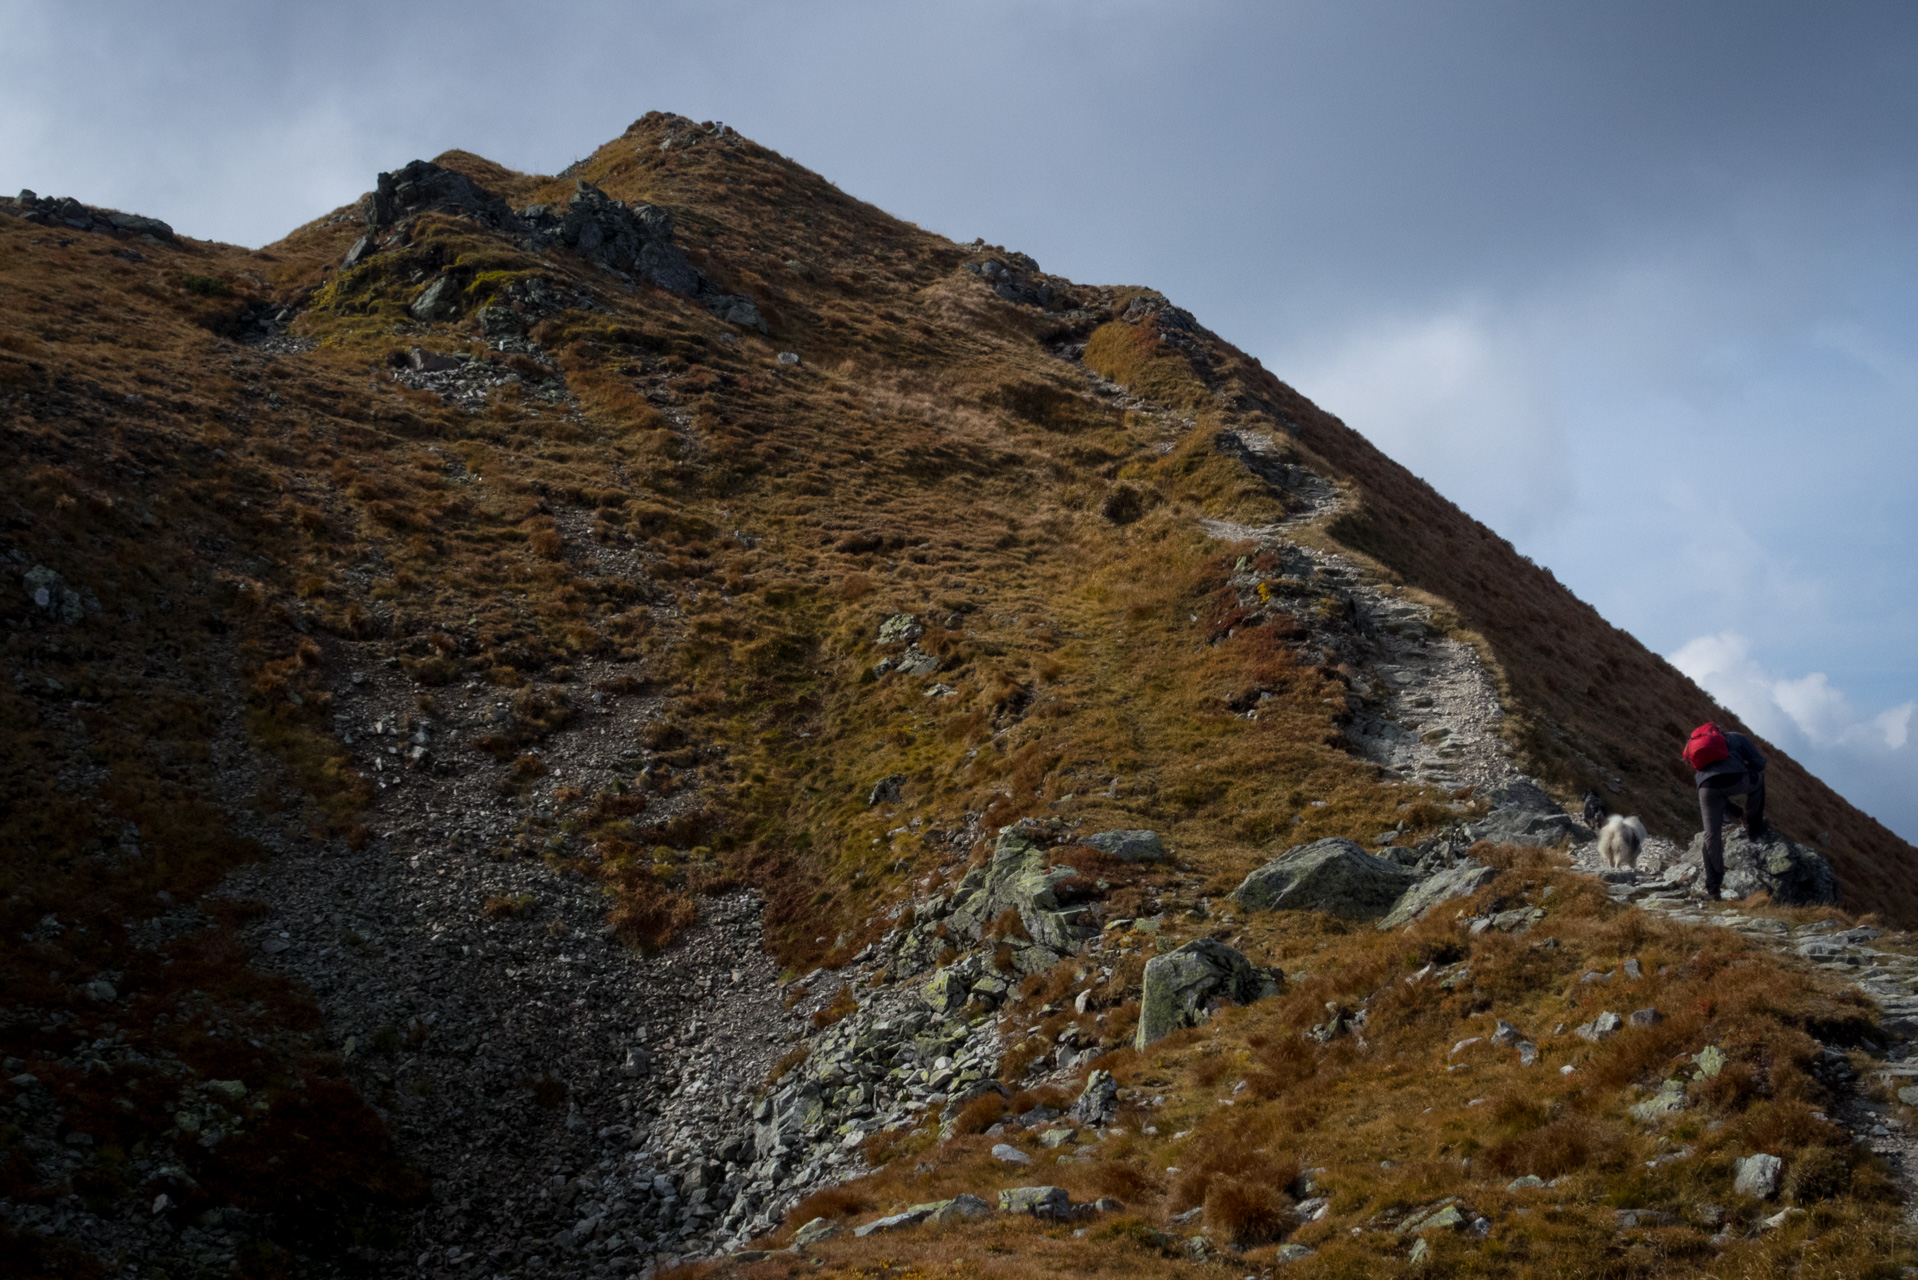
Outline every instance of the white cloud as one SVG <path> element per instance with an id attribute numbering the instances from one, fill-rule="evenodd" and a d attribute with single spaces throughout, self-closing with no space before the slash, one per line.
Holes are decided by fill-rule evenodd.
<path id="1" fill-rule="evenodd" d="M 1289 353 L 1282 365 L 1288 379 L 1414 472 L 1436 484 L 1450 497 L 1516 539 L 1552 523 L 1563 513 L 1571 483 L 1571 456 L 1550 399 L 1541 393 L 1533 344 L 1487 307 L 1466 304 L 1423 315 L 1374 320 L 1336 334 L 1320 347 Z"/>
<path id="2" fill-rule="evenodd" d="M 1758 733 L 1789 752 L 1840 793 L 1909 840 L 1918 840 L 1918 745 L 1909 730 L 1918 703 L 1907 702 L 1869 717 L 1858 712 L 1848 697 L 1822 671 L 1786 679 L 1769 670 L 1753 655 L 1750 640 L 1734 631 L 1694 638 L 1669 656 L 1672 664 L 1750 724 Z"/>

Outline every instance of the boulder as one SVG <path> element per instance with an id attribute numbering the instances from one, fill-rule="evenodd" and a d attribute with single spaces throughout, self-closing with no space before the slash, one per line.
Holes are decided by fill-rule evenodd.
<path id="1" fill-rule="evenodd" d="M 768 327 L 753 301 L 743 295 L 731 294 L 714 294 L 702 301 L 708 310 L 723 322 L 764 332 Z"/>
<path id="2" fill-rule="evenodd" d="M 458 278 L 449 274 L 443 274 L 433 280 L 413 303 L 409 309 L 414 317 L 423 322 L 433 322 L 457 313 L 463 286 Z"/>
<path id="3" fill-rule="evenodd" d="M 817 1243 L 831 1238 L 839 1233 L 839 1227 L 827 1218 L 815 1217 L 800 1227 L 793 1237 L 794 1244 L 802 1246 Z"/>
<path id="4" fill-rule="evenodd" d="M 1736 1194 L 1757 1199 L 1769 1199 L 1778 1192 L 1783 1162 L 1778 1156 L 1761 1153 L 1737 1160 L 1734 1165 L 1735 1175 L 1734 1190 Z"/>
<path id="5" fill-rule="evenodd" d="M 67 584 L 57 572 L 43 565 L 35 565 L 21 576 L 25 590 L 35 606 L 49 615 L 68 624 L 80 623 L 87 614 L 89 602 L 88 597 Z M 98 605 L 94 602 L 93 611 L 98 612 Z"/>
<path id="6" fill-rule="evenodd" d="M 1474 862 L 1466 862 L 1432 875 L 1408 888 L 1384 917 L 1378 921 L 1378 929 L 1385 930 L 1407 925 L 1421 918 L 1434 907 L 1446 901 L 1470 896 L 1491 882 L 1498 874 L 1494 869 Z"/>
<path id="7" fill-rule="evenodd" d="M 1764 841 L 1750 842 L 1739 827 L 1730 826 L 1724 836 L 1725 889 L 1740 897 L 1762 891 L 1780 905 L 1804 906 L 1835 905 L 1840 902 L 1840 890 L 1830 864 L 1817 852 L 1775 833 Z M 1703 832 L 1696 834 L 1679 864 L 1703 868 L 1703 836 Z"/>
<path id="8" fill-rule="evenodd" d="M 1595 1019 L 1576 1028 L 1574 1034 L 1591 1043 L 1599 1043 L 1617 1033 L 1623 1024 L 1617 1013 L 1610 1011 L 1604 1011 Z"/>
<path id="9" fill-rule="evenodd" d="M 1548 847 L 1571 841 L 1588 841 L 1595 838 L 1595 834 L 1567 814 L 1556 809 L 1500 808 L 1466 827 L 1467 834 L 1475 841 L 1534 847 Z"/>
<path id="10" fill-rule="evenodd" d="M 177 240 L 169 224 L 155 218 L 83 205 L 72 197 L 42 197 L 24 188 L 14 200 L 0 199 L 0 212 L 11 212 L 30 222 L 45 226 L 65 228 L 117 237 L 123 234 L 136 235 L 153 242 Z"/>
<path id="11" fill-rule="evenodd" d="M 1198 938 L 1148 962 L 1144 971 L 1135 1046 L 1141 1048 L 1180 1028 L 1204 1021 L 1216 1003 L 1247 1003 L 1278 992 L 1280 983 L 1274 972 L 1254 966 L 1242 953 L 1215 940 Z"/>
<path id="12" fill-rule="evenodd" d="M 1351 840 L 1332 837 L 1290 849 L 1250 874 L 1231 896 L 1245 910 L 1320 910 L 1349 919 L 1371 919 L 1385 914 L 1420 878 L 1417 872 L 1372 855 Z"/>
<path id="13" fill-rule="evenodd" d="M 1629 1108 L 1629 1115 L 1642 1123 L 1651 1123 L 1681 1111 L 1687 1106 L 1687 1087 L 1684 1080 L 1673 1078 L 1664 1081 L 1659 1090 L 1654 1096 Z"/>
<path id="14" fill-rule="evenodd" d="M 985 1200 L 967 1193 L 963 1193 L 950 1199 L 931 1203 L 927 1206 L 930 1210 L 925 1221 L 935 1224 L 989 1215 L 993 1210 Z"/>
<path id="15" fill-rule="evenodd" d="M 1009 1164 L 1022 1165 L 1031 1163 L 1031 1157 L 1018 1148 L 1004 1143 L 999 1143 L 992 1147 L 990 1153 L 994 1159 Z"/>
<path id="16" fill-rule="evenodd" d="M 1129 862 L 1157 861 L 1166 857 L 1166 850 L 1160 837 L 1156 832 L 1148 830 L 1113 830 L 1088 836 L 1081 842 L 1122 861 Z"/>
<path id="17" fill-rule="evenodd" d="M 999 1206 L 1002 1211 L 1010 1213 L 1026 1213 L 1036 1217 L 1063 1218 L 1070 1214 L 1070 1197 L 1065 1188 L 1054 1186 L 1029 1186 L 1002 1190 L 999 1194 Z"/>

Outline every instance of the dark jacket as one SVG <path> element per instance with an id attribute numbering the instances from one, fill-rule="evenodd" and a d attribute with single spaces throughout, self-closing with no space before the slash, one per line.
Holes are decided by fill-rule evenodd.
<path id="1" fill-rule="evenodd" d="M 1737 786 L 1748 777 L 1754 780 L 1762 779 L 1766 761 L 1746 735 L 1731 730 L 1723 733 L 1731 753 L 1726 758 L 1695 772 L 1695 785 L 1725 788 Z"/>

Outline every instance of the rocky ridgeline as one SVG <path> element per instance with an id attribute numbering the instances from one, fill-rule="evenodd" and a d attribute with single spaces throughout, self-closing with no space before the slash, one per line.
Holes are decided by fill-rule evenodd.
<path id="1" fill-rule="evenodd" d="M 177 236 L 168 224 L 155 218 L 85 205 L 71 197 L 43 197 L 30 190 L 24 189 L 13 199 L 0 198 L 0 213 L 19 217 L 26 221 L 57 230 L 71 230 L 117 237 L 135 237 L 154 244 L 177 243 Z"/>

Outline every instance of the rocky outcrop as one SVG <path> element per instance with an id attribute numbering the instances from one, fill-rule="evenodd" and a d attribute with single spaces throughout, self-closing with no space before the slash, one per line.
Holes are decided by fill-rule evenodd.
<path id="1" fill-rule="evenodd" d="M 176 242 L 176 237 L 171 227 L 159 219 L 84 205 L 72 197 L 44 197 L 24 188 L 13 200 L 0 199 L 0 213 L 10 213 L 32 223 L 56 229 L 68 229 L 113 236 L 137 236 L 153 242 Z"/>
<path id="2" fill-rule="evenodd" d="M 1251 873 L 1231 896 L 1244 910 L 1320 910 L 1348 919 L 1372 919 L 1387 913 L 1421 878 L 1417 871 L 1371 854 L 1349 839 L 1329 838 L 1293 848 Z"/>
<path id="3" fill-rule="evenodd" d="M 366 221 L 369 234 L 376 234 L 404 220 L 428 212 L 445 213 L 474 220 L 491 229 L 518 233 L 523 226 L 504 199 L 478 185 L 465 175 L 427 161 L 415 160 L 395 171 L 380 173 L 366 206 Z"/>
<path id="4" fill-rule="evenodd" d="M 1213 1009 L 1225 1003 L 1244 1004 L 1279 992 L 1282 975 L 1253 965 L 1241 952 L 1214 940 L 1196 939 L 1148 962 L 1144 971 L 1135 1047 L 1142 1048 L 1180 1028 L 1196 1025 L 1208 1019 Z"/>
<path id="5" fill-rule="evenodd" d="M 562 245 L 595 265 L 629 279 L 645 280 L 668 292 L 696 300 L 723 321 L 763 331 L 767 328 L 754 303 L 744 296 L 722 293 L 699 271 L 673 239 L 674 227 L 670 213 L 645 202 L 632 205 L 613 199 L 592 184 L 579 179 L 573 196 L 562 210 L 538 204 L 521 211 L 532 248 Z"/>
<path id="6" fill-rule="evenodd" d="M 1465 862 L 1453 867 L 1439 871 L 1408 889 L 1377 924 L 1378 929 L 1387 930 L 1409 924 L 1421 918 L 1434 907 L 1444 902 L 1470 896 L 1491 882 L 1497 875 L 1496 870 L 1477 863 Z"/>
<path id="7" fill-rule="evenodd" d="M 1779 904 L 1799 906 L 1836 905 L 1840 900 L 1840 891 L 1832 867 L 1819 853 L 1775 833 L 1764 841 L 1752 842 L 1738 828 L 1727 829 L 1724 839 L 1724 888 L 1738 898 L 1763 891 Z M 1680 863 L 1702 869 L 1704 832 L 1695 834 Z"/>
<path id="8" fill-rule="evenodd" d="M 423 213 L 439 213 L 464 218 L 517 238 L 532 252 L 560 246 L 601 268 L 630 281 L 643 280 L 674 294 L 694 300 L 725 322 L 763 331 L 767 328 L 752 299 L 718 290 L 674 241 L 674 223 L 668 211 L 647 203 L 630 204 L 611 198 L 591 183 L 577 180 L 575 192 L 564 206 L 536 204 L 514 212 L 505 200 L 458 172 L 418 159 L 396 171 L 380 174 L 367 201 L 367 233 L 350 248 L 343 265 L 352 268 L 392 241 L 388 231 Z M 413 306 L 416 319 L 443 319 L 452 309 L 424 296 Z M 464 283 L 456 280 L 449 300 Z M 450 274 L 434 284 L 455 279 Z"/>
<path id="9" fill-rule="evenodd" d="M 1062 282 L 1045 276 L 1031 257 L 1021 253 L 1008 253 L 1004 259 L 993 257 L 962 264 L 963 269 L 978 276 L 992 286 L 994 293 L 1003 300 L 1016 304 L 1034 306 L 1047 311 L 1056 310 L 1069 303 L 1069 292 Z"/>
<path id="10" fill-rule="evenodd" d="M 1033 827 L 1004 827 L 996 840 L 990 862 L 969 872 L 949 893 L 936 895 L 926 903 L 914 928 L 900 940 L 897 962 L 903 973 L 922 972 L 952 938 L 991 942 L 1009 949 L 1014 976 L 1043 972 L 1097 932 L 1092 907 L 1061 902 L 1058 887 L 1079 877 L 1071 866 L 1048 866 L 1048 847 L 1038 842 L 1044 833 Z M 956 968 L 950 982 L 975 983 L 974 972 L 984 978 L 986 960 L 974 958 L 971 971 Z M 1017 928 L 1008 927 L 1007 912 L 1017 917 Z"/>

